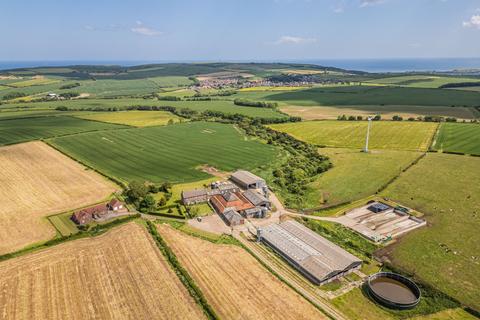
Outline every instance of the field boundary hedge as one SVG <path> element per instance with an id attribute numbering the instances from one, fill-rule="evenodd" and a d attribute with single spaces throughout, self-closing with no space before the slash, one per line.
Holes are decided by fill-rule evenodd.
<path id="1" fill-rule="evenodd" d="M 213 308 L 210 306 L 199 287 L 196 284 L 193 279 L 186 270 L 181 265 L 176 256 L 168 245 L 158 232 L 154 223 L 150 221 L 146 221 L 148 230 L 155 242 L 157 246 L 172 268 L 175 273 L 197 304 L 201 306 L 205 315 L 206 315 L 208 319 L 215 320 L 219 319 Z"/>

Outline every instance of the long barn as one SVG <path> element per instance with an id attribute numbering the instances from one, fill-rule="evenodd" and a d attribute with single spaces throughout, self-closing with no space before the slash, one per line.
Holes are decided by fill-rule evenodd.
<path id="1" fill-rule="evenodd" d="M 306 277 L 315 284 L 319 285 L 327 283 L 345 275 L 361 267 L 362 261 L 356 257 L 309 229 L 296 221 L 290 220 L 279 224 L 273 224 L 263 228 L 259 231 L 260 240 L 267 244 L 283 257 Z"/>

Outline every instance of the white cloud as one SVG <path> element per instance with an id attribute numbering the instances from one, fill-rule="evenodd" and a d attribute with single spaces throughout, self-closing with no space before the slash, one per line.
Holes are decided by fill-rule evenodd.
<path id="1" fill-rule="evenodd" d="M 465 21 L 463 22 L 463 26 L 469 28 L 476 28 L 480 29 L 480 15 L 473 15 L 470 19 L 469 21 Z"/>
<path id="2" fill-rule="evenodd" d="M 360 4 L 361 9 L 362 8 L 366 7 L 373 6 L 385 3 L 387 1 L 385 0 L 362 0 Z"/>
<path id="3" fill-rule="evenodd" d="M 142 35 L 147 36 L 158 36 L 162 34 L 162 32 L 151 28 L 144 25 L 141 21 L 137 21 L 136 24 L 136 26 L 131 28 L 131 32 Z"/>
<path id="4" fill-rule="evenodd" d="M 313 38 L 307 38 L 292 36 L 281 36 L 278 40 L 273 43 L 277 45 L 288 44 L 299 44 L 312 43 L 317 41 L 317 39 Z"/>

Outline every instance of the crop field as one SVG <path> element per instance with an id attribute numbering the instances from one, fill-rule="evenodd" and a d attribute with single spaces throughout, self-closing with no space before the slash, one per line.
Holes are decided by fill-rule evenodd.
<path id="1" fill-rule="evenodd" d="M 146 230 L 133 222 L 110 231 L 98 237 L 73 241 L 31 254 L 5 261 L 0 263 L 0 313 L 4 319 L 205 319 L 202 311 L 196 304 L 167 263 Z"/>
<path id="2" fill-rule="evenodd" d="M 353 116 L 361 116 L 365 118 L 379 113 L 383 119 L 390 119 L 395 115 L 402 116 L 405 120 L 411 117 L 416 118 L 419 116 L 433 116 L 454 117 L 460 119 L 472 119 L 476 118 L 477 114 L 473 108 L 469 107 L 455 107 L 455 108 L 444 106 L 433 107 L 425 106 L 396 106 L 390 105 L 386 106 L 360 105 L 353 105 L 349 106 L 312 106 L 308 107 L 302 106 L 281 106 L 280 110 L 292 116 L 300 117 L 305 120 L 323 120 L 328 119 L 333 120 L 342 115 Z"/>
<path id="3" fill-rule="evenodd" d="M 271 128 L 279 131 L 288 133 L 296 138 L 313 144 L 331 147 L 337 147 L 361 149 L 364 147 L 368 123 L 367 121 L 309 121 L 305 122 L 290 123 L 270 125 Z M 436 130 L 437 124 L 433 123 L 417 122 L 395 122 L 377 121 L 372 123 L 370 134 L 369 149 L 388 149 L 401 150 L 424 151 L 428 149 L 431 140 Z"/>
<path id="4" fill-rule="evenodd" d="M 29 118 L 2 120 L 0 123 L 0 145 L 4 145 L 45 138 L 82 132 L 113 129 L 126 128 L 125 126 L 91 121 L 70 117 L 47 117 L 35 118 L 31 117 Z"/>
<path id="5" fill-rule="evenodd" d="M 452 83 L 474 82 L 478 81 L 480 86 L 480 78 L 472 78 L 450 77 L 435 76 L 423 75 L 410 75 L 406 76 L 391 77 L 372 80 L 367 81 L 367 83 L 393 85 L 413 87 L 424 88 L 437 88 L 443 85 Z"/>
<path id="6" fill-rule="evenodd" d="M 397 175 L 411 163 L 420 156 L 420 152 L 383 150 L 376 150 L 369 153 L 365 153 L 350 149 L 330 148 L 323 148 L 318 151 L 330 157 L 334 167 L 323 174 L 314 182 L 309 185 L 313 191 L 308 195 L 311 199 L 311 207 L 316 207 L 320 205 L 323 199 L 324 205 L 332 205 L 344 202 L 358 200 L 371 195 Z"/>
<path id="7" fill-rule="evenodd" d="M 157 91 L 160 87 L 155 82 L 148 79 L 136 79 L 134 80 L 99 80 L 93 81 L 89 80 L 81 81 L 81 86 L 69 90 L 67 91 L 82 93 L 88 93 L 94 96 L 101 97 L 110 97 L 134 95 L 153 93 Z"/>
<path id="8" fill-rule="evenodd" d="M 149 80 L 153 82 L 160 87 L 168 87 L 187 86 L 193 84 L 192 80 L 188 79 L 188 77 L 178 76 L 162 76 L 164 77 L 159 77 L 149 78 Z"/>
<path id="9" fill-rule="evenodd" d="M 53 144 L 68 154 L 109 176 L 125 181 L 130 181 L 136 179 L 158 183 L 168 180 L 175 183 L 188 182 L 209 178 L 207 174 L 195 168 L 206 163 L 222 170 L 230 171 L 238 168 L 253 169 L 273 160 L 276 154 L 276 148 L 256 141 L 249 140 L 232 126 L 218 123 L 193 122 L 169 126 L 122 130 L 96 132 L 57 138 L 50 140 Z"/>
<path id="10" fill-rule="evenodd" d="M 480 276 L 480 270 L 478 244 L 480 240 L 480 234 L 478 230 L 480 215 L 480 204 L 478 196 L 480 192 L 480 158 L 436 153 L 428 153 L 424 159 L 404 173 L 381 194 L 424 213 L 429 225 L 406 235 L 391 249 L 390 256 L 395 264 L 413 273 L 418 277 L 476 310 L 480 310 Z"/>
<path id="11" fill-rule="evenodd" d="M 234 114 L 236 113 L 252 117 L 271 118 L 285 118 L 286 116 L 270 108 L 242 107 L 234 105 L 233 101 L 222 100 L 206 101 L 162 101 L 150 99 L 143 99 L 123 98 L 121 99 L 83 99 L 71 100 L 67 102 L 63 101 L 39 102 L 23 103 L 20 105 L 34 109 L 44 109 L 55 108 L 59 106 L 66 106 L 77 109 L 98 108 L 111 108 L 115 107 L 121 109 L 125 109 L 130 106 L 170 106 L 178 108 L 188 108 L 200 112 L 208 110 L 215 111 L 220 111 L 229 114 Z M 0 107 L 4 109 L 18 107 L 20 104 L 5 104 Z"/>
<path id="12" fill-rule="evenodd" d="M 45 84 L 39 84 L 16 88 L 12 88 L 10 87 L 6 89 L 0 91 L 0 100 L 5 99 L 5 96 L 12 93 L 22 93 L 28 96 L 34 95 L 38 95 L 42 94 L 45 95 L 50 92 L 57 92 L 62 85 L 62 82 L 58 81 Z M 20 98 L 16 100 L 23 100 Z"/>
<path id="13" fill-rule="evenodd" d="M 56 79 L 52 79 L 41 77 L 37 78 L 33 78 L 28 80 L 24 80 L 16 82 L 11 83 L 8 85 L 19 88 L 32 86 L 39 85 L 53 84 L 54 83 L 60 82 L 60 80 Z"/>
<path id="14" fill-rule="evenodd" d="M 210 305 L 214 308 L 221 319 L 326 319 L 326 317 L 312 305 L 269 272 L 254 258 L 241 247 L 230 245 L 215 244 L 201 239 L 186 235 L 166 225 L 158 225 L 158 231 L 163 236 L 178 258 L 181 264 L 185 267 L 202 291 Z"/>
<path id="15" fill-rule="evenodd" d="M 51 214 L 79 207 L 100 201 L 115 191 L 116 187 L 94 172 L 85 170 L 82 166 L 42 142 L 32 142 L 0 148 L 0 196 L 2 203 L 0 214 L 1 225 L 0 232 L 0 254 L 17 250 L 32 243 L 47 240 L 55 235 L 54 229 L 44 217 Z"/>
<path id="16" fill-rule="evenodd" d="M 328 106 L 343 105 L 412 105 L 431 106 L 435 107 L 440 106 L 477 106 L 480 98 L 480 93 L 474 92 L 438 89 L 376 86 L 344 86 L 342 87 L 324 87 L 280 93 L 271 93 L 263 96 L 266 100 L 282 102 L 287 105 L 306 106 L 320 106 L 324 105 Z M 249 93 L 244 93 L 247 99 Z"/>
<path id="17" fill-rule="evenodd" d="M 175 123 L 180 121 L 179 117 L 169 112 L 161 111 L 122 111 L 118 112 L 98 112 L 86 114 L 79 113 L 76 117 L 89 120 L 92 120 L 110 123 L 127 125 L 131 126 L 140 127 L 154 126 L 165 125 L 171 120 Z"/>
<path id="18" fill-rule="evenodd" d="M 480 125 L 474 124 L 448 123 L 441 124 L 438 136 L 433 147 L 436 150 L 451 152 L 456 152 L 480 155 Z"/>

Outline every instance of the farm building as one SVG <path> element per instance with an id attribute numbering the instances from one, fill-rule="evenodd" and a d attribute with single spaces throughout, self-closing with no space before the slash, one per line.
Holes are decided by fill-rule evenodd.
<path id="1" fill-rule="evenodd" d="M 230 178 L 231 180 L 241 187 L 245 189 L 258 189 L 266 187 L 266 184 L 265 180 L 255 175 L 250 172 L 242 170 L 237 170 L 239 171 L 234 172 Z"/>
<path id="2" fill-rule="evenodd" d="M 112 199 L 110 202 L 96 205 L 94 206 L 85 208 L 77 211 L 72 214 L 71 220 L 80 225 L 88 224 L 96 219 L 100 219 L 105 217 L 111 213 L 118 213 L 120 210 L 123 213 L 129 213 L 122 202 L 116 199 Z"/>
<path id="3" fill-rule="evenodd" d="M 206 202 L 208 201 L 208 193 L 206 189 L 194 189 L 196 190 L 192 190 L 182 191 L 181 198 L 182 196 L 182 203 L 186 205 L 191 205 Z"/>
<path id="4" fill-rule="evenodd" d="M 270 225 L 259 230 L 259 239 L 271 247 L 312 282 L 318 285 L 325 284 L 349 273 L 361 267 L 362 261 L 346 251 L 294 220 L 290 220 L 282 223 Z"/>
<path id="5" fill-rule="evenodd" d="M 244 224 L 244 218 L 236 211 L 232 209 L 228 209 L 230 210 L 225 211 L 221 216 L 226 223 L 230 226 L 235 226 L 239 225 Z"/>
<path id="6" fill-rule="evenodd" d="M 263 207 L 257 207 L 259 206 L 250 209 L 247 209 L 243 211 L 243 215 L 248 218 L 264 218 L 266 215 L 267 210 Z"/>
<path id="7" fill-rule="evenodd" d="M 223 213 L 232 209 L 238 212 L 241 212 L 248 209 L 254 208 L 254 206 L 239 192 L 234 193 L 228 192 L 221 195 L 215 195 L 210 198 L 210 202 L 215 209 L 219 214 L 223 214 Z"/>
<path id="8" fill-rule="evenodd" d="M 269 200 L 263 195 L 253 190 L 246 190 L 243 195 L 255 206 L 260 207 L 270 208 L 271 204 Z"/>

